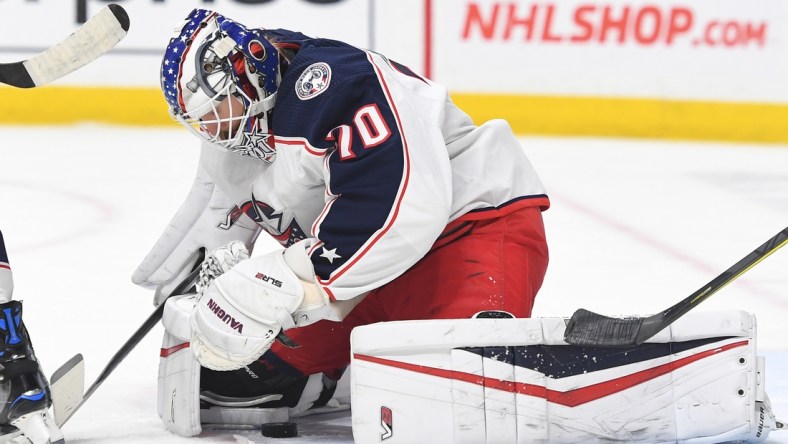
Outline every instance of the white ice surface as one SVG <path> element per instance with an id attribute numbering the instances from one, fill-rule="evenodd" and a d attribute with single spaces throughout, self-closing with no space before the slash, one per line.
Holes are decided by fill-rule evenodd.
<path id="1" fill-rule="evenodd" d="M 522 143 L 548 188 L 553 206 L 545 215 L 551 251 L 550 269 L 535 308 L 535 316 L 569 316 L 578 306 L 611 315 L 656 313 L 684 298 L 788 225 L 788 146 L 665 142 L 634 140 L 526 137 Z M 88 384 L 93 381 L 117 349 L 153 310 L 150 292 L 132 285 L 129 277 L 181 203 L 192 181 L 198 151 L 194 137 L 180 128 L 160 129 L 83 125 L 64 127 L 0 127 L 0 226 L 5 236 L 16 283 L 15 298 L 25 300 L 25 320 L 47 375 L 76 353 L 85 355 Z M 212 433 L 198 439 L 183 439 L 166 432 L 156 414 L 156 381 L 161 329 L 156 327 L 63 429 L 69 443 L 140 443 L 233 442 L 351 443 L 347 417 L 324 419 L 325 434 L 288 440 L 267 440 L 254 433 Z M 788 249 L 779 251 L 702 304 L 697 310 L 742 309 L 755 313 L 759 323 L 759 349 L 767 363 L 767 389 L 778 417 L 788 417 Z M 788 442 L 788 432 L 773 433 L 768 443 Z M 301 433 L 318 435 L 316 426 L 303 425 Z"/>

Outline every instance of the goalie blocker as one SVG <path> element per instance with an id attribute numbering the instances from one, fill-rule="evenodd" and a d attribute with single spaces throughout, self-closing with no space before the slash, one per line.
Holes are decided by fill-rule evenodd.
<path id="1" fill-rule="evenodd" d="M 390 322 L 358 327 L 352 332 L 352 411 L 353 432 L 355 443 L 520 443 L 543 442 L 581 443 L 604 441 L 653 442 L 683 442 L 762 441 L 782 424 L 775 420 L 764 389 L 764 358 L 756 356 L 756 323 L 753 315 L 739 311 L 689 314 L 641 345 L 623 349 L 572 346 L 563 341 L 566 319 L 480 319 Z"/>

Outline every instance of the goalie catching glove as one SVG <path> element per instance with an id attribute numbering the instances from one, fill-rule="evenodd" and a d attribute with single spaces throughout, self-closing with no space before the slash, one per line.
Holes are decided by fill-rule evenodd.
<path id="1" fill-rule="evenodd" d="M 199 276 L 198 280 L 196 284 L 198 294 L 202 295 L 207 288 L 211 285 L 216 278 L 228 271 L 241 261 L 249 258 L 249 252 L 243 242 L 236 241 L 219 248 L 218 248 L 205 258 L 201 265 Z"/>
<path id="2" fill-rule="evenodd" d="M 257 257 L 245 259 L 246 252 L 243 243 L 237 242 L 218 249 L 210 255 L 203 265 L 200 281 L 210 282 L 207 286 L 200 289 L 190 321 L 192 350 L 201 365 L 214 370 L 234 370 L 250 364 L 267 351 L 281 330 L 306 326 L 323 319 L 339 321 L 359 302 L 359 297 L 351 301 L 332 302 L 318 283 L 312 263 L 306 252 L 315 239 L 308 239 L 297 243 L 283 251 L 279 250 Z"/>

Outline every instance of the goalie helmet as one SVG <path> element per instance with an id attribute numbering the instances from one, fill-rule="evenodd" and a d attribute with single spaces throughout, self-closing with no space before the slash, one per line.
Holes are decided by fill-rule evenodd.
<path id="1" fill-rule="evenodd" d="M 270 162 L 274 160 L 273 138 L 269 128 L 270 113 L 274 105 L 280 78 L 278 50 L 265 38 L 260 30 L 248 28 L 213 11 L 195 8 L 189 15 L 168 44 L 161 66 L 161 85 L 172 116 L 200 137 L 230 151 Z"/>

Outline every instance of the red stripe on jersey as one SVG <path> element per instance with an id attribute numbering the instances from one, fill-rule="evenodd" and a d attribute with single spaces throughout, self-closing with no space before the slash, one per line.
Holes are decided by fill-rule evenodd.
<path id="1" fill-rule="evenodd" d="M 10 265 L 8 263 L 0 262 L 0 268 L 5 269 L 9 269 L 10 271 Z"/>
<path id="2" fill-rule="evenodd" d="M 332 194 L 327 179 L 326 184 L 326 195 L 331 197 L 324 207 L 321 212 L 315 220 L 311 228 L 311 232 L 313 236 L 319 238 L 318 228 L 320 224 L 323 220 L 333 204 L 336 200 L 338 196 Z M 317 243 L 312 250 L 317 249 Z M 323 242 L 322 241 L 318 244 L 322 246 Z"/>
<path id="3" fill-rule="evenodd" d="M 332 302 L 336 302 L 337 300 L 333 293 L 331 292 L 329 288 L 320 286 L 326 293 L 329 298 Z"/>
<path id="4" fill-rule="evenodd" d="M 583 387 L 566 391 L 553 390 L 542 386 L 513 381 L 504 380 L 453 370 L 442 369 L 359 354 L 354 354 L 355 359 L 447 379 L 461 381 L 482 386 L 488 388 L 524 395 L 543 398 L 550 402 L 570 407 L 575 407 L 619 392 L 633 387 L 669 373 L 703 359 L 729 350 L 747 345 L 749 341 L 745 340 L 708 350 L 674 361 L 617 378 Z"/>
<path id="5" fill-rule="evenodd" d="M 404 180 L 398 195 L 394 206 L 394 210 L 387 225 L 361 250 L 356 252 L 353 259 L 334 271 L 333 275 L 327 280 L 317 280 L 323 285 L 329 285 L 335 281 L 351 268 L 356 263 L 385 235 L 392 226 L 396 220 L 401 206 L 403 197 L 408 186 L 409 180 L 410 169 L 409 148 L 408 143 L 402 128 L 402 122 L 388 86 L 379 67 L 372 58 L 368 51 L 367 57 L 374 69 L 394 115 L 402 141 L 404 158 L 405 171 L 403 172 Z"/>

